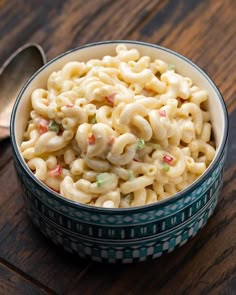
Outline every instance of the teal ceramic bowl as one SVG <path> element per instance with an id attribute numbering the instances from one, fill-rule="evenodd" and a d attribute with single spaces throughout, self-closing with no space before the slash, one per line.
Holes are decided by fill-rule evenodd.
<path id="1" fill-rule="evenodd" d="M 98 262 L 119 263 L 127 263 L 138 262 L 159 257 L 164 253 L 169 252 L 185 243 L 203 227 L 215 209 L 222 186 L 223 169 L 226 153 L 228 130 L 228 117 L 226 107 L 223 98 L 214 83 L 200 68 L 184 57 L 177 53 L 162 47 L 146 43 L 131 41 L 109 41 L 90 44 L 67 52 L 49 62 L 36 73 L 26 84 L 19 94 L 13 109 L 11 121 L 11 138 L 16 169 L 22 189 L 22 193 L 28 213 L 35 225 L 39 228 L 41 232 L 55 243 L 71 253 L 75 253 L 84 258 L 88 258 Z M 31 107 L 30 102 L 30 95 L 35 88 L 45 87 L 48 76 L 54 71 L 59 70 L 67 62 L 75 60 L 88 60 L 94 58 L 101 58 L 105 55 L 111 55 L 115 53 L 115 48 L 118 43 L 124 43 L 130 48 L 137 48 L 141 53 L 164 60 L 171 64 L 175 64 L 177 71 L 182 75 L 190 77 L 198 86 L 207 90 L 209 94 L 209 103 L 217 149 L 215 158 L 204 174 L 190 186 L 174 196 L 154 204 L 128 209 L 111 209 L 94 207 L 80 204 L 65 198 L 50 189 L 38 180 L 28 168 L 20 153 L 19 148 L 28 119 Z"/>

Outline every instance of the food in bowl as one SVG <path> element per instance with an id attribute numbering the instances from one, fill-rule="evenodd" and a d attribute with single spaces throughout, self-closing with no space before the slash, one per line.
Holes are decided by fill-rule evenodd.
<path id="1" fill-rule="evenodd" d="M 22 190 L 21 194 L 25 202 L 25 207 L 34 224 L 39 228 L 42 233 L 57 245 L 62 246 L 65 250 L 78 255 L 83 258 L 88 258 L 98 262 L 117 263 L 132 263 L 156 258 L 184 244 L 191 238 L 204 226 L 216 207 L 221 191 L 223 180 L 223 169 L 226 157 L 228 130 L 228 119 L 226 107 L 223 98 L 214 83 L 200 68 L 184 57 L 173 51 L 156 45 L 134 41 L 108 41 L 85 45 L 65 53 L 49 62 L 43 67 L 28 81 L 19 94 L 13 109 L 11 120 L 11 139 L 16 170 Z M 46 89 L 48 80 L 52 73 L 60 71 L 67 63 L 76 61 L 85 62 L 96 59 L 102 60 L 106 56 L 116 56 L 116 47 L 122 43 L 129 49 L 137 49 L 141 56 L 149 56 L 152 61 L 158 59 L 164 61 L 169 65 L 175 65 L 176 72 L 183 77 L 188 77 L 201 89 L 208 93 L 208 105 L 203 106 L 209 110 L 214 137 L 215 155 L 205 172 L 201 175 L 191 184 L 176 194 L 153 203 L 127 208 L 108 208 L 100 206 L 93 206 L 74 201 L 65 197 L 51 189 L 36 177 L 26 164 L 21 151 L 21 145 L 24 139 L 24 133 L 28 126 L 32 109 L 31 96 L 35 89 Z M 140 141 L 141 148 L 144 143 Z"/>
<path id="2" fill-rule="evenodd" d="M 194 182 L 199 176 L 203 174 L 215 156 L 215 144 L 213 140 L 211 117 L 208 108 L 208 93 L 192 81 L 190 77 L 177 73 L 175 66 L 161 59 L 152 59 L 147 55 L 141 55 L 137 48 L 129 48 L 124 44 L 118 44 L 115 56 L 107 55 L 100 59 L 91 59 L 85 62 L 79 60 L 67 62 L 60 70 L 54 72 L 49 76 L 46 88 L 38 88 L 33 91 L 31 97 L 32 108 L 30 117 L 21 147 L 21 152 L 29 167 L 38 179 L 63 196 L 76 202 L 108 208 L 125 208 L 150 204 L 172 196 Z"/>

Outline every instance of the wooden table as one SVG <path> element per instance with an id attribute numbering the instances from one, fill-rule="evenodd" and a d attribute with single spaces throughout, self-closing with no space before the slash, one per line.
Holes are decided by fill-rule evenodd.
<path id="1" fill-rule="evenodd" d="M 224 96 L 230 115 L 230 131 L 228 155 L 226 166 L 224 187 L 216 211 L 207 224 L 198 235 L 185 245 L 171 253 L 155 260 L 134 265 L 102 265 L 74 257 L 53 245 L 33 226 L 24 209 L 23 201 L 19 194 L 19 187 L 17 183 L 9 139 L 0 143 L 0 294 L 156 294 L 236 294 L 236 143 L 236 0 L 122 0 L 118 1 L 106 0 L 67 1 L 13 0 L 0 0 L 0 65 L 18 47 L 28 42 L 36 42 L 42 45 L 46 53 L 48 60 L 69 49 L 94 41 L 114 39 L 130 39 L 150 42 L 170 48 L 184 55 L 197 64 L 211 76 Z"/>

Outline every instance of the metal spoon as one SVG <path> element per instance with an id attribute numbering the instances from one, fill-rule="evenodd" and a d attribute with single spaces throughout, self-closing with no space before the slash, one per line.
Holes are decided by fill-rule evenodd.
<path id="1" fill-rule="evenodd" d="M 25 45 L 21 47 L 12 54 L 5 62 L 0 69 L 0 141 L 5 138 L 9 137 L 10 133 L 9 129 L 11 112 L 16 98 L 19 92 L 28 79 L 41 67 L 46 63 L 46 58 L 43 49 L 37 44 L 31 43 Z"/>

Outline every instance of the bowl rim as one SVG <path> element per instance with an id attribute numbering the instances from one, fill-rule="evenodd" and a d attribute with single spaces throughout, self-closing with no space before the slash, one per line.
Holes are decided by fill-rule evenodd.
<path id="1" fill-rule="evenodd" d="M 168 205 L 175 202 L 191 193 L 194 187 L 196 188 L 208 178 L 210 174 L 214 171 L 226 148 L 228 139 L 229 127 L 229 119 L 226 104 L 221 93 L 216 85 L 206 72 L 193 62 L 181 54 L 175 51 L 165 47 L 147 42 L 131 40 L 108 40 L 106 41 L 92 42 L 69 50 L 55 57 L 49 61 L 38 70 L 34 74 L 25 84 L 20 91 L 17 97 L 12 110 L 10 124 L 10 136 L 13 153 L 20 164 L 24 171 L 40 188 L 44 190 L 55 199 L 78 209 L 89 211 L 94 211 L 107 214 L 117 213 L 116 214 L 138 213 L 149 210 L 157 210 L 164 206 Z M 205 172 L 191 184 L 181 191 L 166 199 L 150 204 L 140 206 L 125 208 L 109 208 L 97 207 L 77 202 L 66 198 L 51 189 L 35 177 L 33 173 L 30 171 L 22 157 L 16 143 L 15 132 L 15 119 L 18 106 L 25 91 L 30 84 L 37 76 L 40 73 L 49 66 L 61 58 L 74 52 L 82 50 L 90 47 L 107 45 L 108 44 L 118 44 L 139 45 L 156 49 L 167 52 L 185 61 L 197 70 L 208 82 L 218 97 L 223 112 L 223 116 L 225 123 L 225 128 L 223 131 L 223 138 L 217 154 L 215 158 Z"/>

